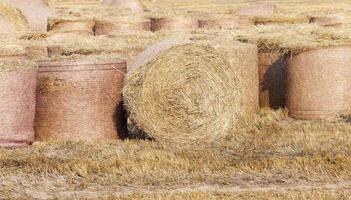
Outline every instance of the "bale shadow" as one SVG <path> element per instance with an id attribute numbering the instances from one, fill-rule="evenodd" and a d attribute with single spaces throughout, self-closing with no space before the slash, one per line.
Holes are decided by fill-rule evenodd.
<path id="1" fill-rule="evenodd" d="M 269 103 L 271 108 L 276 110 L 279 109 L 284 108 L 286 107 L 287 85 L 287 72 L 288 58 L 286 55 L 282 56 L 274 63 L 268 68 L 263 78 L 262 88 L 261 86 L 260 90 L 263 91 L 268 90 L 269 96 Z"/>
<path id="2" fill-rule="evenodd" d="M 123 140 L 144 140 L 155 141 L 155 139 L 149 136 L 134 125 L 128 117 L 128 114 L 124 106 L 124 104 L 123 100 L 117 103 L 115 112 L 113 118 L 114 118 L 115 126 L 117 133 L 119 138 Z"/>

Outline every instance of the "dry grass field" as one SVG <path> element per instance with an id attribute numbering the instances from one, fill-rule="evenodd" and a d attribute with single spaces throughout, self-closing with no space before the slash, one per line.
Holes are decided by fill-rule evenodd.
<path id="1" fill-rule="evenodd" d="M 84 141 L 60 141 L 36 142 L 31 146 L 15 149 L 0 149 L 0 199 L 121 199 L 125 200 L 140 199 L 165 199 L 169 200 L 192 199 L 263 199 L 282 200 L 315 199 L 328 200 L 351 199 L 351 116 L 345 115 L 334 121 L 306 121 L 289 118 L 287 109 L 271 110 L 263 109 L 255 115 L 241 120 L 237 126 L 224 138 L 211 142 L 179 144 L 173 142 L 171 137 L 168 142 L 154 140 L 132 133 L 126 140 L 88 142 Z M 167 38 L 169 33 L 121 33 L 116 36 L 100 37 L 95 40 L 82 38 L 70 40 L 61 43 L 65 54 L 91 54 L 96 51 L 117 52 L 124 56 L 126 50 L 139 52 L 155 42 Z M 212 12 L 219 16 L 232 14 L 238 7 L 264 1 L 234 0 L 142 0 L 143 7 L 162 13 L 168 12 L 181 13 L 189 10 L 195 13 Z M 343 13 L 351 17 L 351 0 L 332 1 L 328 0 L 272 0 L 279 8 L 279 15 L 273 16 L 272 20 L 277 20 L 281 17 L 293 17 L 319 13 Z M 81 12 L 85 15 L 98 4 L 98 0 L 48 0 L 50 4 L 62 13 Z M 268 38 L 264 33 L 267 29 L 260 27 L 255 29 L 233 31 L 232 36 L 246 35 L 249 40 L 256 37 L 248 34 L 260 34 Z M 184 36 L 173 33 L 177 38 L 212 38 L 205 33 L 193 31 Z M 338 30 L 342 38 L 338 42 L 350 41 L 350 25 Z M 294 33 L 288 32 L 276 36 L 285 39 L 289 36 L 294 37 Z M 318 38 L 313 42 L 321 42 L 324 38 Z M 214 39 L 217 33 L 209 31 Z M 270 31 L 280 30 L 273 27 Z M 296 41 L 302 44 L 307 41 Z"/>

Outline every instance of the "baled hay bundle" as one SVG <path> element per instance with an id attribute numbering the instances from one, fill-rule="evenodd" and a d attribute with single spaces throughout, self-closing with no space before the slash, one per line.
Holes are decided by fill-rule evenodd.
<path id="1" fill-rule="evenodd" d="M 18 42 L 15 44 L 10 44 L 1 42 L 2 44 L 0 50 L 0 60 L 16 60 L 29 58 L 27 56 L 27 52 L 24 45 L 19 44 Z"/>
<path id="2" fill-rule="evenodd" d="M 348 46 L 342 46 L 338 47 L 333 47 L 309 50 L 301 53 L 295 56 L 289 61 L 288 74 L 288 82 L 287 103 L 289 110 L 289 116 L 300 119 L 334 119 L 343 114 L 349 114 L 351 106 L 351 96 L 349 92 L 351 86 L 351 82 L 350 78 L 351 74 L 351 48 Z"/>
<path id="3" fill-rule="evenodd" d="M 335 27 L 343 25 L 346 21 L 346 17 L 342 15 L 332 14 L 334 15 L 319 16 L 311 17 L 310 22 L 318 24 L 322 26 L 333 26 Z"/>
<path id="4" fill-rule="evenodd" d="M 150 31 L 151 27 L 151 23 L 150 19 L 147 19 L 139 17 L 135 18 L 128 17 L 124 17 L 122 18 L 111 19 L 105 20 L 96 20 L 95 29 L 95 35 L 110 35 L 116 32 L 121 31 Z"/>
<path id="5" fill-rule="evenodd" d="M 277 6 L 273 4 L 269 3 L 265 3 L 267 4 L 249 6 L 245 6 L 238 9 L 235 13 L 237 15 L 254 16 L 268 16 L 273 15 L 276 11 Z"/>
<path id="6" fill-rule="evenodd" d="M 238 17 L 225 18 L 209 19 L 205 19 L 199 20 L 199 28 L 212 29 L 230 29 L 246 27 L 253 25 L 254 25 L 254 20 L 251 18 L 242 16 L 238 16 Z"/>
<path id="7" fill-rule="evenodd" d="M 48 29 L 49 31 L 58 32 L 65 32 L 80 31 L 93 32 L 93 29 L 95 24 L 95 20 L 92 18 L 69 17 L 68 17 L 62 17 L 58 18 L 49 18 L 48 23 Z"/>
<path id="8" fill-rule="evenodd" d="M 0 33 L 7 33 L 16 31 L 17 32 L 24 32 L 28 30 L 28 24 L 25 18 L 21 13 L 20 11 L 19 11 L 8 3 L 6 2 L 1 2 L 0 5 L 0 18 L 1 24 Z"/>
<path id="9" fill-rule="evenodd" d="M 16 8 L 21 11 L 21 12 L 25 17 L 29 24 L 32 31 L 46 32 L 47 30 L 47 20 L 49 17 L 53 17 L 55 14 L 54 10 L 50 8 L 47 2 L 43 0 L 9 0 L 10 4 L 14 6 Z"/>
<path id="10" fill-rule="evenodd" d="M 185 30 L 191 30 L 199 28 L 199 24 L 197 19 L 190 17 L 163 17 L 159 18 L 151 18 L 151 31 L 162 31 L 160 30 L 166 31 Z"/>
<path id="11" fill-rule="evenodd" d="M 101 5 L 107 6 L 111 6 L 123 8 L 129 9 L 134 12 L 143 12 L 144 9 L 143 8 L 142 4 L 137 0 L 102 0 Z"/>
<path id="12" fill-rule="evenodd" d="M 189 141 L 196 142 L 210 142 L 221 137 L 225 136 L 236 122 L 242 111 L 242 102 L 239 85 L 236 73 L 228 61 L 211 46 L 192 43 L 185 41 L 176 41 L 165 41 L 152 46 L 136 57 L 128 72 L 123 93 L 126 107 L 129 112 L 131 121 L 134 122 L 137 128 L 158 140 L 165 141 L 185 142 Z"/>
<path id="13" fill-rule="evenodd" d="M 49 18 L 48 24 L 49 22 L 48 28 L 50 31 L 48 34 L 47 40 L 56 41 L 62 41 L 67 39 L 68 38 L 73 38 L 79 36 L 94 36 L 94 32 L 93 31 L 95 24 L 95 20 L 91 18 Z"/>
<path id="14" fill-rule="evenodd" d="M 30 61 L 22 60 L 2 61 L 1 59 L 0 64 L 0 108 L 1 112 L 0 119 L 1 123 L 0 130 L 0 148 L 11 148 L 33 143 L 34 135 L 33 125 L 35 109 L 35 93 L 37 81 L 37 73 L 36 64 Z"/>
<path id="15" fill-rule="evenodd" d="M 305 23 L 309 23 L 310 20 L 308 16 L 306 15 L 273 15 L 271 16 L 255 16 L 254 19 L 254 23 L 257 25 L 266 25 L 285 24 L 294 24 Z"/>

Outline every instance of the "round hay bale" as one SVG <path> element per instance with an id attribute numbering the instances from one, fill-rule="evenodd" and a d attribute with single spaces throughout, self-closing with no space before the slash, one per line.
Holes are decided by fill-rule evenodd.
<path id="1" fill-rule="evenodd" d="M 34 135 L 33 125 L 35 110 L 35 93 L 37 81 L 37 70 L 34 63 L 23 61 L 0 61 L 0 113 L 0 148 L 12 148 L 33 143 Z"/>
<path id="2" fill-rule="evenodd" d="M 101 20 L 97 20 L 95 26 L 95 35 L 110 35 L 118 31 L 150 31 L 151 29 L 151 23 L 150 19 L 145 19 L 141 18 L 135 19 L 130 19 L 126 18 L 128 19 L 121 19 Z"/>
<path id="3" fill-rule="evenodd" d="M 286 90 L 287 74 L 288 56 L 277 52 L 261 52 L 258 57 L 259 65 L 259 102 L 261 108 L 270 108 L 274 109 L 283 108 L 286 106 Z"/>
<path id="4" fill-rule="evenodd" d="M 126 124 L 125 116 L 122 107 L 121 95 L 122 91 L 124 75 L 126 71 L 126 65 L 125 61 L 108 59 L 108 60 L 97 57 L 92 59 L 85 56 L 80 60 L 43 61 L 39 63 L 39 84 L 37 92 L 37 102 L 35 124 L 36 138 L 39 140 L 58 139 L 71 140 L 84 140 L 115 139 L 120 135 L 124 135 Z"/>
<path id="5" fill-rule="evenodd" d="M 93 33 L 93 31 L 95 24 L 95 20 L 93 19 L 75 18 L 77 19 L 71 18 L 50 18 L 48 24 L 49 22 L 48 27 L 49 31 L 56 32 L 72 32 L 74 31 L 89 32 Z"/>
<path id="6" fill-rule="evenodd" d="M 254 25 L 254 22 L 252 18 L 244 17 L 235 17 L 237 18 L 227 19 L 211 19 L 199 20 L 199 28 L 212 29 L 229 29 L 240 28 Z"/>
<path id="7" fill-rule="evenodd" d="M 288 81 L 287 104 L 289 111 L 289 116 L 300 119 L 335 119 L 338 115 L 343 114 L 349 109 L 349 101 L 348 94 L 350 87 L 349 78 L 351 74 L 351 47 L 329 47 L 331 48 L 316 49 L 303 52 L 292 58 L 289 64 L 288 71 Z"/>
<path id="8" fill-rule="evenodd" d="M 47 47 L 48 57 L 61 56 L 62 56 L 64 51 L 62 47 L 57 45 L 50 45 Z"/>
<path id="9" fill-rule="evenodd" d="M 47 46 L 43 45 L 30 45 L 26 47 L 27 53 L 29 58 L 36 60 L 48 58 L 48 53 Z"/>
<path id="10" fill-rule="evenodd" d="M 151 31 L 156 32 L 154 31 L 166 30 L 164 31 L 183 30 L 191 30 L 199 28 L 199 25 L 198 20 L 190 18 L 180 17 L 163 17 L 161 18 L 152 18 L 151 21 Z"/>
<path id="11" fill-rule="evenodd" d="M 236 15 L 247 16 L 268 16 L 273 15 L 276 11 L 276 5 L 269 3 L 265 3 L 267 4 L 255 5 L 242 7 L 238 9 L 235 13 Z"/>
<path id="12" fill-rule="evenodd" d="M 32 31 L 45 32 L 47 31 L 47 21 L 49 17 L 53 17 L 55 14 L 54 10 L 50 8 L 50 7 L 46 1 L 40 0 L 9 0 L 10 4 L 14 6 L 16 8 L 21 11 L 21 12 L 25 17 L 29 24 L 30 28 Z"/>
<path id="13" fill-rule="evenodd" d="M 70 32 L 50 32 L 46 38 L 48 41 L 53 42 L 59 42 L 72 39 L 74 38 L 81 37 L 94 36 L 93 32 L 81 31 L 74 31 Z"/>
<path id="14" fill-rule="evenodd" d="M 4 2 L 0 3 L 0 33 L 6 33 L 23 32 L 28 31 L 28 24 L 25 18 L 20 11 L 19 11 L 11 5 L 8 3 Z"/>
<path id="15" fill-rule="evenodd" d="M 130 9 L 133 12 L 143 12 L 144 9 L 143 8 L 139 1 L 135 0 L 102 0 L 101 5 L 108 6 L 112 6 L 117 7 Z"/>
<path id="16" fill-rule="evenodd" d="M 131 120 L 139 129 L 155 139 L 162 141 L 183 142 L 210 142 L 226 135 L 230 129 L 234 126 L 238 118 L 241 114 L 242 102 L 239 83 L 235 71 L 227 60 L 211 46 L 192 43 L 188 41 L 176 41 L 172 40 L 158 43 L 152 46 L 136 57 L 134 62 L 129 69 L 127 75 L 123 92 L 124 96 L 125 104 Z"/>
<path id="17" fill-rule="evenodd" d="M 8 44 L 3 46 L 2 46 L 0 50 L 0 61 L 4 61 L 12 60 L 16 61 L 17 60 L 24 60 L 28 59 L 28 53 L 23 45 L 15 44 Z"/>
<path id="18" fill-rule="evenodd" d="M 219 52 L 220 52 L 229 63 L 235 71 L 239 81 L 243 101 L 242 106 L 242 114 L 247 117 L 251 116 L 259 111 L 259 88 L 258 65 L 258 50 L 256 44 L 244 43 L 228 40 L 223 36 L 219 36 L 220 39 L 211 41 L 209 44 L 215 48 Z"/>
<path id="19" fill-rule="evenodd" d="M 0 33 L 12 33 L 16 32 L 16 28 L 15 24 L 10 21 L 9 19 L 4 16 L 0 14 Z"/>
<path id="20" fill-rule="evenodd" d="M 315 16 L 310 18 L 310 23 L 314 23 L 319 25 L 322 26 L 326 26 L 339 27 L 343 25 L 346 21 L 346 17 L 342 15 L 337 15 L 333 14 L 335 15 L 318 16 Z"/>

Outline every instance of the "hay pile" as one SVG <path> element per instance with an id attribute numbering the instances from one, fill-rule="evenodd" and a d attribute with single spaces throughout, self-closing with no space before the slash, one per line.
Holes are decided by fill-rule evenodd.
<path id="1" fill-rule="evenodd" d="M 19 11 L 8 3 L 9 2 L 4 1 L 0 3 L 0 19 L 2 27 L 0 27 L 0 33 L 6 33 L 15 31 L 18 32 L 23 32 L 28 31 L 29 27 L 27 22 L 25 18 L 21 13 L 20 11 Z"/>
<path id="2" fill-rule="evenodd" d="M 209 142 L 225 136 L 235 123 L 241 113 L 241 97 L 239 85 L 236 73 L 229 63 L 212 46 L 183 42 L 166 41 L 157 44 L 146 50 L 152 57 L 143 62 L 139 66 L 133 64 L 128 73 L 126 78 L 124 90 L 124 98 L 126 107 L 130 114 L 130 118 L 139 129 L 158 140 L 177 142 Z"/>

